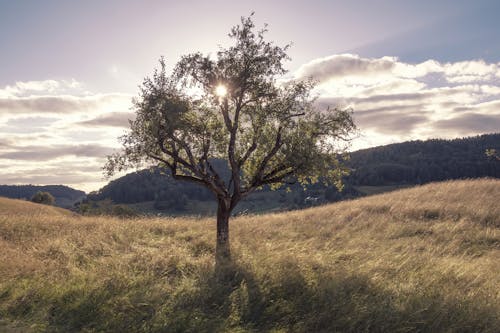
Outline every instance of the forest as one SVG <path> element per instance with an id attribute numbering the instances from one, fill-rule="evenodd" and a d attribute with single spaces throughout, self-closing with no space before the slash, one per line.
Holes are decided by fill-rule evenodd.
<path id="1" fill-rule="evenodd" d="M 423 184 L 436 181 L 459 179 L 487 177 L 500 178 L 500 163 L 485 154 L 486 149 L 500 149 L 500 134 L 490 134 L 478 136 L 449 140 L 436 139 L 424 141 L 412 141 L 382 146 L 356 151 L 350 154 L 350 159 L 346 162 L 351 169 L 351 175 L 344 180 L 344 190 L 339 193 L 334 186 L 325 186 L 320 183 L 309 187 L 304 192 L 300 185 L 290 185 L 291 193 L 283 190 L 273 192 L 265 186 L 260 192 L 268 192 L 267 199 L 283 202 L 285 208 L 299 208 L 310 204 L 305 198 L 317 198 L 319 203 L 335 201 L 365 195 L 359 188 L 365 186 L 383 187 L 388 189 L 408 185 Z M 173 180 L 167 171 L 154 168 L 131 173 L 112 181 L 101 189 L 88 195 L 88 199 L 94 201 L 109 199 L 118 204 L 127 204 L 154 201 L 156 210 L 168 209 L 181 210 L 190 201 L 210 201 L 214 198 L 208 190 L 195 184 Z M 229 174 L 224 161 L 218 160 L 213 162 L 223 175 Z"/>

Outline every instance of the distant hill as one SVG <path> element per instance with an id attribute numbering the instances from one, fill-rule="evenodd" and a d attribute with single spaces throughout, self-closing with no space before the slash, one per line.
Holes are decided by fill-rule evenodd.
<path id="1" fill-rule="evenodd" d="M 33 195 L 38 191 L 49 192 L 54 196 L 56 200 L 55 205 L 66 208 L 72 207 L 74 203 L 82 199 L 86 196 L 85 192 L 62 185 L 48 185 L 44 186 L 28 185 L 0 185 L 0 196 L 15 199 L 21 199 L 30 200 Z"/>
<path id="2" fill-rule="evenodd" d="M 110 199 L 117 203 L 135 203 L 149 201 L 162 201 L 169 200 L 173 201 L 178 200 L 185 196 L 192 200 L 197 200 L 204 201 L 212 199 L 212 193 L 205 188 L 189 182 L 180 182 L 173 179 L 168 171 L 157 168 L 153 168 L 131 173 L 112 181 L 98 191 L 90 193 L 88 197 L 93 200 L 99 200 Z M 223 176 L 229 176 L 229 171 L 224 161 L 220 160 L 215 160 L 213 164 L 215 169 Z"/>
<path id="3" fill-rule="evenodd" d="M 398 184 L 420 184 L 443 180 L 486 177 L 500 178 L 500 162 L 486 157 L 485 150 L 491 148 L 500 150 L 500 133 L 479 136 L 450 140 L 441 140 L 435 139 L 424 141 L 413 141 L 376 147 L 352 152 L 349 164 L 353 171 L 351 175 L 347 180 L 351 185 L 360 185 L 383 186 Z"/>
<path id="4" fill-rule="evenodd" d="M 345 179 L 345 190 L 340 194 L 335 188 L 314 185 L 304 192 L 300 186 L 292 186 L 291 193 L 284 190 L 272 191 L 266 188 L 250 197 L 239 205 L 237 213 L 303 208 L 309 205 L 335 201 L 407 187 L 412 185 L 444 180 L 489 177 L 500 178 L 500 163 L 486 157 L 485 149 L 492 148 L 500 149 L 500 133 L 450 140 L 413 141 L 376 147 L 352 152 L 348 165 L 353 170 L 351 175 Z M 155 168 L 131 173 L 112 181 L 97 192 L 89 194 L 89 199 L 94 200 L 111 199 L 114 203 L 137 204 L 135 208 L 145 212 L 164 212 L 168 214 L 214 214 L 213 196 L 207 189 L 191 183 L 175 181 L 167 172 Z M 222 174 L 229 175 L 225 161 L 219 160 L 215 162 Z"/>

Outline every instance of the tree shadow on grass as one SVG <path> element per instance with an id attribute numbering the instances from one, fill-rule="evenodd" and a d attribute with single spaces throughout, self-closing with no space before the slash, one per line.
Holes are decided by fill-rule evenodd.
<path id="1" fill-rule="evenodd" d="M 46 304 L 48 310 L 44 326 L 48 332 L 497 332 L 500 322 L 493 300 L 474 298 L 452 299 L 437 287 L 430 290 L 413 290 L 404 295 L 396 295 L 375 285 L 369 276 L 341 271 L 327 271 L 323 267 L 303 269 L 296 260 L 284 259 L 275 261 L 272 267 L 255 267 L 230 261 L 213 271 L 201 271 L 181 278 L 167 285 L 158 293 L 151 293 L 151 288 L 158 285 L 158 280 L 144 281 L 134 284 L 118 277 L 89 289 L 89 285 L 75 286 L 48 299 L 42 295 L 26 293 L 12 300 L 3 313 L 14 321 L 27 322 L 38 313 L 34 304 Z"/>
<path id="2" fill-rule="evenodd" d="M 220 267 L 208 280 L 201 281 L 196 293 L 191 295 L 188 302 L 183 296 L 177 300 L 165 326 L 158 328 L 158 332 L 266 332 L 274 331 L 293 332 L 436 332 L 440 331 L 455 332 L 494 332 L 500 323 L 493 307 L 489 308 L 470 300 L 451 300 L 437 290 L 411 294 L 402 298 L 376 287 L 367 276 L 322 271 L 304 275 L 297 264 L 289 263 L 282 265 L 263 277 L 257 278 L 252 271 L 231 261 L 224 267 Z"/>
<path id="3" fill-rule="evenodd" d="M 201 276 L 196 282 L 195 293 L 191 287 L 184 293 L 179 293 L 173 298 L 164 322 L 156 326 L 154 332 L 217 332 L 232 331 L 236 328 L 246 326 L 250 329 L 258 320 L 263 309 L 262 304 L 262 297 L 259 286 L 251 272 L 233 261 L 228 260 L 223 263 L 218 263 L 213 271 L 207 276 Z"/>

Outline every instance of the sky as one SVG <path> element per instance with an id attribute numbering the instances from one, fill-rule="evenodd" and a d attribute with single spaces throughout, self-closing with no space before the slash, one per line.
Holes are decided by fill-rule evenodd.
<path id="1" fill-rule="evenodd" d="M 107 183 L 101 170 L 107 155 L 119 148 L 118 137 L 126 132 L 133 115 L 131 100 L 136 95 L 143 78 L 151 74 L 161 55 L 166 58 L 168 68 L 172 68 L 182 55 L 198 51 L 211 55 L 221 47 L 231 45 L 227 35 L 231 27 L 239 23 L 240 17 L 255 12 L 254 20 L 258 28 L 268 23 L 267 39 L 281 45 L 292 43 L 289 53 L 291 61 L 287 62 L 288 78 L 300 79 L 313 77 L 317 82 L 318 107 L 352 107 L 359 134 L 352 144 L 352 150 L 384 144 L 432 138 L 454 138 L 500 131 L 500 1 L 426 1 L 334 1 L 311 0 L 307 1 L 237 1 L 233 0 L 137 1 L 128 0 L 86 1 L 18 1 L 0 0 L 0 184 L 63 184 L 87 191 L 97 190 Z"/>

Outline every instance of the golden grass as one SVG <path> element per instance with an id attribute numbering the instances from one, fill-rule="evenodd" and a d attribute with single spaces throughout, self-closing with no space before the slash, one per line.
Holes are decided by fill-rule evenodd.
<path id="1" fill-rule="evenodd" d="M 60 209 L 13 200 L 0 199 L 0 331 L 27 332 L 47 331 L 120 332 L 209 332 L 214 331 L 237 332 L 349 332 L 372 331 L 425 332 L 497 332 L 500 325 L 500 180 L 483 179 L 437 183 L 336 204 L 287 213 L 239 217 L 231 221 L 231 243 L 234 263 L 227 269 L 228 279 L 222 280 L 214 274 L 215 222 L 211 219 L 188 219 L 142 218 L 127 220 L 108 217 L 79 217 Z"/>
<path id="2" fill-rule="evenodd" d="M 73 213 L 65 209 L 53 206 L 39 204 L 27 201 L 21 200 L 11 199 L 3 197 L 0 197 L 0 214 L 4 217 L 7 215 L 11 215 L 15 216 L 26 215 L 32 217 L 43 215 L 46 216 L 60 216 L 58 215 L 68 216 L 73 215 Z"/>

